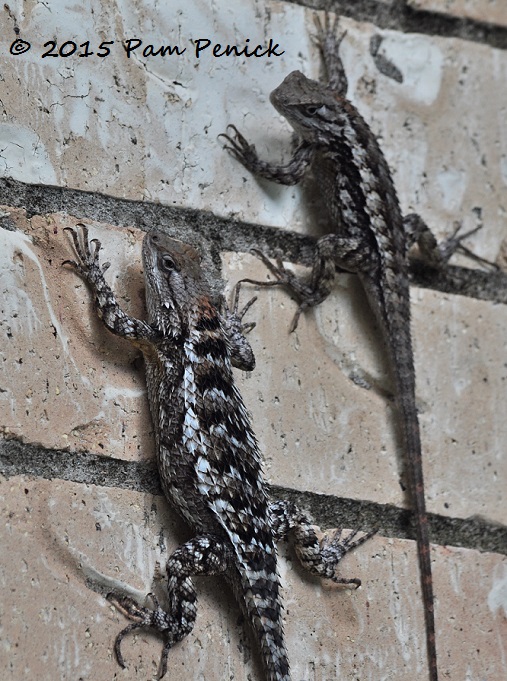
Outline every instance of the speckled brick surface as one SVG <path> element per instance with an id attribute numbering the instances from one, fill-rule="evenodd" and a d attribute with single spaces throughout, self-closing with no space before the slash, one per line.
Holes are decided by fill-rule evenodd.
<path id="1" fill-rule="evenodd" d="M 161 498 L 101 487 L 21 478 L 0 481 L 1 540 L 5 558 L 2 562 L 2 657 L 5 661 L 3 678 L 17 680 L 32 676 L 42 679 L 144 679 L 155 678 L 162 642 L 150 633 L 140 632 L 123 641 L 123 651 L 129 669 L 121 672 L 112 655 L 112 643 L 126 621 L 89 585 L 106 590 L 130 586 L 138 597 L 153 589 L 160 590 L 164 585 L 153 578 L 156 565 L 187 536 Z M 287 639 L 294 678 L 392 679 L 406 681 L 424 672 L 424 637 L 418 593 L 414 542 L 378 538 L 344 560 L 340 574 L 362 576 L 364 585 L 356 592 L 308 579 L 293 560 L 281 560 Z M 434 553 L 434 574 L 437 596 L 438 639 L 443 678 L 478 678 L 497 679 L 502 677 L 502 639 L 506 632 L 504 602 L 506 563 L 500 556 L 440 547 Z M 243 626 L 234 600 L 219 578 L 198 578 L 199 612 L 195 630 L 170 652 L 168 675 L 176 681 L 192 678 L 223 679 L 225 674 L 237 679 L 261 678 L 255 643 Z"/>
<path id="2" fill-rule="evenodd" d="M 319 67 L 311 12 L 290 2 L 191 3 L 84 3 L 58 3 L 2 7 L 0 122 L 0 466 L 8 459 L 10 476 L 0 478 L 0 591 L 0 676 L 7 679 L 155 679 L 162 641 L 143 631 L 123 642 L 128 669 L 122 672 L 113 656 L 114 637 L 127 622 L 103 597 L 110 588 L 129 588 L 141 600 L 151 588 L 163 594 L 164 582 L 155 576 L 171 550 L 188 537 L 188 529 L 157 495 L 131 477 L 123 479 L 124 466 L 151 466 L 155 449 L 142 368 L 130 344 L 112 337 L 95 317 L 88 291 L 75 273 L 61 265 L 73 253 L 63 228 L 84 220 L 103 245 L 103 259 L 112 262 L 106 275 L 125 310 L 144 315 L 140 242 L 158 206 L 174 210 L 167 226 L 176 238 L 191 238 L 211 257 L 218 248 L 228 287 L 243 277 L 265 280 L 266 269 L 245 250 L 278 230 L 288 238 L 326 232 L 327 222 L 312 185 L 282 188 L 253 178 L 221 149 L 217 136 L 233 121 L 266 159 L 288 158 L 291 131 L 269 103 L 268 93 L 294 68 L 317 78 Z M 495 24 L 496 37 L 507 24 L 503 3 L 410 1 L 409 7 L 432 14 L 436 33 L 404 33 L 401 19 L 386 28 L 358 18 L 364 4 L 358 0 L 356 14 L 341 20 L 347 35 L 341 47 L 352 99 L 378 136 L 393 173 L 404 213 L 416 209 L 441 237 L 459 220 L 466 229 L 485 224 L 469 243 L 477 254 L 505 264 L 507 156 L 507 50 L 492 47 L 480 21 Z M 506 397 L 506 306 L 412 286 L 412 323 L 428 508 L 450 524 L 446 541 L 432 547 L 440 678 L 495 681 L 506 676 L 507 604 L 507 546 L 496 543 L 499 552 L 479 552 L 481 537 L 469 533 L 467 547 L 456 546 L 462 519 L 480 515 L 490 529 L 507 522 Z M 247 316 L 257 324 L 250 337 L 258 362 L 252 374 L 237 372 L 237 382 L 252 415 L 269 482 L 324 511 L 351 500 L 377 510 L 381 522 L 387 502 L 404 509 L 403 467 L 388 369 L 373 318 L 354 276 L 341 275 L 325 304 L 301 317 L 297 332 L 287 334 L 296 305 L 283 290 L 244 287 L 244 299 L 257 292 L 258 300 Z M 343 561 L 342 575 L 361 577 L 363 587 L 353 592 L 307 578 L 286 546 L 280 548 L 287 642 L 294 680 L 407 681 L 426 678 L 423 618 L 414 541 L 405 539 L 401 520 L 395 531 L 381 533 Z M 262 679 L 256 645 L 222 579 L 197 579 L 200 608 L 194 632 L 170 652 L 168 677 L 175 680 Z M 194 38 L 225 44 L 279 42 L 284 55 L 267 59 L 196 57 Z M 97 49 L 100 41 L 114 40 L 109 57 L 41 57 L 49 40 Z M 120 41 L 136 38 L 145 46 L 180 45 L 186 53 L 163 58 L 136 51 L 129 59 Z M 466 18 L 475 39 L 450 38 L 445 17 Z M 402 83 L 386 75 L 369 48 L 375 35 L 381 38 L 378 54 L 402 74 Z M 238 253 L 219 246 L 224 233 L 232 244 L 238 226 L 247 237 Z M 32 43 L 29 52 L 15 55 L 8 52 L 16 37 Z M 29 191 L 30 184 L 46 185 L 54 200 L 45 210 L 43 194 Z M 7 457 L 11 443 L 21 444 L 20 462 Z M 57 453 L 55 467 L 45 467 L 43 460 Z M 204 221 L 215 221 L 204 239 Z M 77 469 L 65 467 L 66 453 Z M 391 12 L 393 2 L 376 3 Z"/>

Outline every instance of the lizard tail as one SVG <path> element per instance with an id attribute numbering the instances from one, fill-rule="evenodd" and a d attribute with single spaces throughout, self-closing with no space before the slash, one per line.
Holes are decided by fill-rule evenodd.
<path id="1" fill-rule="evenodd" d="M 278 575 L 276 569 L 276 558 L 272 553 L 272 564 L 266 565 L 266 554 L 264 558 L 265 565 L 254 569 L 252 565 L 240 575 L 240 587 L 237 596 L 244 610 L 247 620 L 251 622 L 260 643 L 261 653 L 267 681 L 291 681 L 288 658 L 284 641 L 282 615 L 282 606 L 280 600 L 280 587 Z"/>
<path id="2" fill-rule="evenodd" d="M 410 488 L 413 492 L 413 502 L 415 514 L 418 558 L 420 573 L 422 595 L 424 604 L 428 662 L 431 681 L 438 681 L 436 641 L 435 636 L 434 602 L 428 521 L 425 499 L 420 431 L 415 401 L 414 370 L 408 371 L 398 356 L 398 363 L 396 367 L 396 373 L 398 400 L 402 418 L 404 440 L 409 462 L 408 470 L 410 482 Z M 406 359 L 412 364 L 411 356 Z"/>

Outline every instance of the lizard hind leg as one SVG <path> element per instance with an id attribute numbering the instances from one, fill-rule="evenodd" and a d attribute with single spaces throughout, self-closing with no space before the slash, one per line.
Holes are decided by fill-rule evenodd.
<path id="1" fill-rule="evenodd" d="M 339 562 L 347 553 L 358 547 L 377 532 L 378 527 L 359 536 L 356 529 L 342 540 L 342 533 L 338 530 L 332 533 L 325 533 L 319 541 L 318 535 L 319 529 L 313 526 L 308 515 L 302 511 L 293 502 L 280 501 L 269 504 L 276 539 L 286 539 L 290 532 L 294 537 L 294 548 L 303 567 L 313 574 L 322 578 L 327 578 L 338 584 L 360 586 L 362 581 L 357 578 L 344 578 L 336 576 L 336 569 Z"/>
<path id="2" fill-rule="evenodd" d="M 482 228 L 482 224 L 466 232 L 461 232 L 462 226 L 460 222 L 455 223 L 454 232 L 448 237 L 439 243 L 423 219 L 416 212 L 403 217 L 403 225 L 407 238 L 408 248 L 417 243 L 424 261 L 430 266 L 438 268 L 445 267 L 450 258 L 457 252 L 464 254 L 469 258 L 487 267 L 498 269 L 497 265 L 477 255 L 462 243 Z"/>
<path id="3" fill-rule="evenodd" d="M 365 272 L 374 268 L 375 259 L 371 248 L 364 238 L 329 234 L 322 237 L 317 241 L 314 261 L 310 276 L 306 278 L 299 278 L 291 271 L 284 267 L 279 257 L 274 265 L 261 251 L 252 248 L 252 253 L 259 257 L 277 280 L 262 282 L 250 279 L 244 279 L 240 281 L 266 287 L 270 286 L 283 285 L 299 299 L 299 305 L 289 329 L 291 333 L 296 329 L 301 313 L 308 308 L 316 306 L 325 300 L 331 292 L 336 273 L 337 267 L 350 272 Z"/>
<path id="4" fill-rule="evenodd" d="M 114 648 L 118 662 L 122 668 L 126 667 L 121 650 L 121 643 L 127 634 L 139 628 L 151 628 L 163 634 L 166 640 L 162 653 L 159 678 L 165 677 L 167 669 L 167 660 L 170 649 L 193 630 L 197 612 L 196 604 L 197 598 L 191 576 L 223 574 L 229 566 L 228 554 L 225 545 L 219 538 L 212 535 L 202 535 L 187 542 L 174 551 L 167 562 L 169 610 L 162 608 L 154 594 L 148 594 L 154 605 L 153 609 L 139 605 L 132 598 L 111 593 L 107 597 L 110 602 L 132 622 L 117 635 Z"/>

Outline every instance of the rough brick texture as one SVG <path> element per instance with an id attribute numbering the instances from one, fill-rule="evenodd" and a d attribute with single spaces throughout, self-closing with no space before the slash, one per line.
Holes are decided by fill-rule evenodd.
<path id="1" fill-rule="evenodd" d="M 290 2 L 189 4 L 171 2 L 171 8 L 136 3 L 76 5 L 60 0 L 51 11 L 40 3 L 22 10 L 2 8 L 0 103 L 0 268 L 1 298 L 0 439 L 1 677 L 8 680 L 155 678 L 162 642 L 144 631 L 124 642 L 127 672 L 117 667 L 112 648 L 115 635 L 126 623 L 102 596 L 117 584 L 129 585 L 140 598 L 151 589 L 168 554 L 189 532 L 160 495 L 152 465 L 154 448 L 141 364 L 128 344 L 112 337 L 95 318 L 87 290 L 73 272 L 60 265 L 72 252 L 63 228 L 83 220 L 103 243 L 104 257 L 112 263 L 107 275 L 124 307 L 142 316 L 141 235 L 154 224 L 201 247 L 209 261 L 210 276 L 219 287 L 219 265 L 228 286 L 244 276 L 265 280 L 266 270 L 247 250 L 256 245 L 272 255 L 280 248 L 297 266 L 310 261 L 313 236 L 326 232 L 326 221 L 310 182 L 301 188 L 282 188 L 254 180 L 221 150 L 216 136 L 234 121 L 265 157 L 287 157 L 291 133 L 269 104 L 268 94 L 291 69 L 318 76 L 318 54 L 312 42 L 312 12 Z M 310 507 L 319 522 L 367 527 L 380 518 L 381 533 L 342 562 L 342 575 L 360 577 L 364 585 L 356 592 L 308 579 L 287 547 L 280 547 L 287 641 L 294 679 L 407 680 L 426 678 L 425 644 L 415 545 L 404 509 L 403 466 L 387 367 L 372 317 L 354 275 L 338 276 L 333 294 L 319 308 L 302 317 L 296 334 L 286 333 L 296 305 L 283 290 L 263 289 L 248 316 L 258 324 L 250 336 L 258 362 L 254 373 L 236 375 L 266 460 L 265 472 L 276 491 Z M 378 135 L 394 175 L 404 213 L 415 210 L 443 237 L 460 220 L 466 229 L 485 223 L 469 245 L 479 255 L 505 263 L 507 155 L 507 22 L 503 2 L 409 2 L 403 11 L 394 2 L 359 2 L 342 22 L 348 33 L 342 48 L 353 100 Z M 506 339 L 507 307 L 496 302 L 412 287 L 413 329 L 428 508 L 432 514 L 437 640 L 441 678 L 494 680 L 506 677 L 507 599 Z M 222 579 L 198 579 L 200 609 L 195 631 L 170 653 L 168 675 L 172 680 L 262 679 L 256 648 Z M 248 36 L 251 45 L 277 41 L 286 54 L 266 59 L 196 57 L 190 38 L 243 46 Z M 109 57 L 40 57 L 48 40 L 86 42 L 96 51 L 101 41 L 115 40 Z M 127 56 L 120 40 L 139 37 L 147 45 L 179 44 L 188 51 L 179 57 Z M 369 48 L 374 34 L 383 37 L 379 54 L 403 74 L 403 83 L 391 79 Z M 16 28 L 32 48 L 24 54 L 9 54 Z"/>

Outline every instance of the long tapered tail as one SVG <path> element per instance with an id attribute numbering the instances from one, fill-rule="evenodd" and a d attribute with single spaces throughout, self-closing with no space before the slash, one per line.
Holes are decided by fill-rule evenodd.
<path id="1" fill-rule="evenodd" d="M 418 558 L 425 616 L 428 663 L 431 681 L 438 681 L 437 660 L 435 633 L 434 602 L 431 561 L 427 514 L 425 501 L 420 431 L 415 401 L 415 386 L 412 354 L 411 347 L 406 359 L 409 366 L 404 366 L 403 358 L 398 358 L 395 369 L 399 407 L 403 429 L 404 439 L 408 461 L 408 471 L 415 514 Z"/>
<path id="2" fill-rule="evenodd" d="M 388 353 L 395 382 L 395 391 L 402 424 L 405 453 L 408 463 L 409 488 L 414 510 L 421 589 L 424 607 L 428 665 L 430 681 L 438 681 L 437 658 L 435 634 L 434 602 L 428 524 L 424 491 L 422 456 L 419 424 L 415 398 L 415 375 L 410 325 L 410 295 L 406 273 L 398 273 L 395 283 L 385 281 L 381 288 L 375 280 L 367 276 L 361 278 L 371 305 L 383 330 Z"/>

